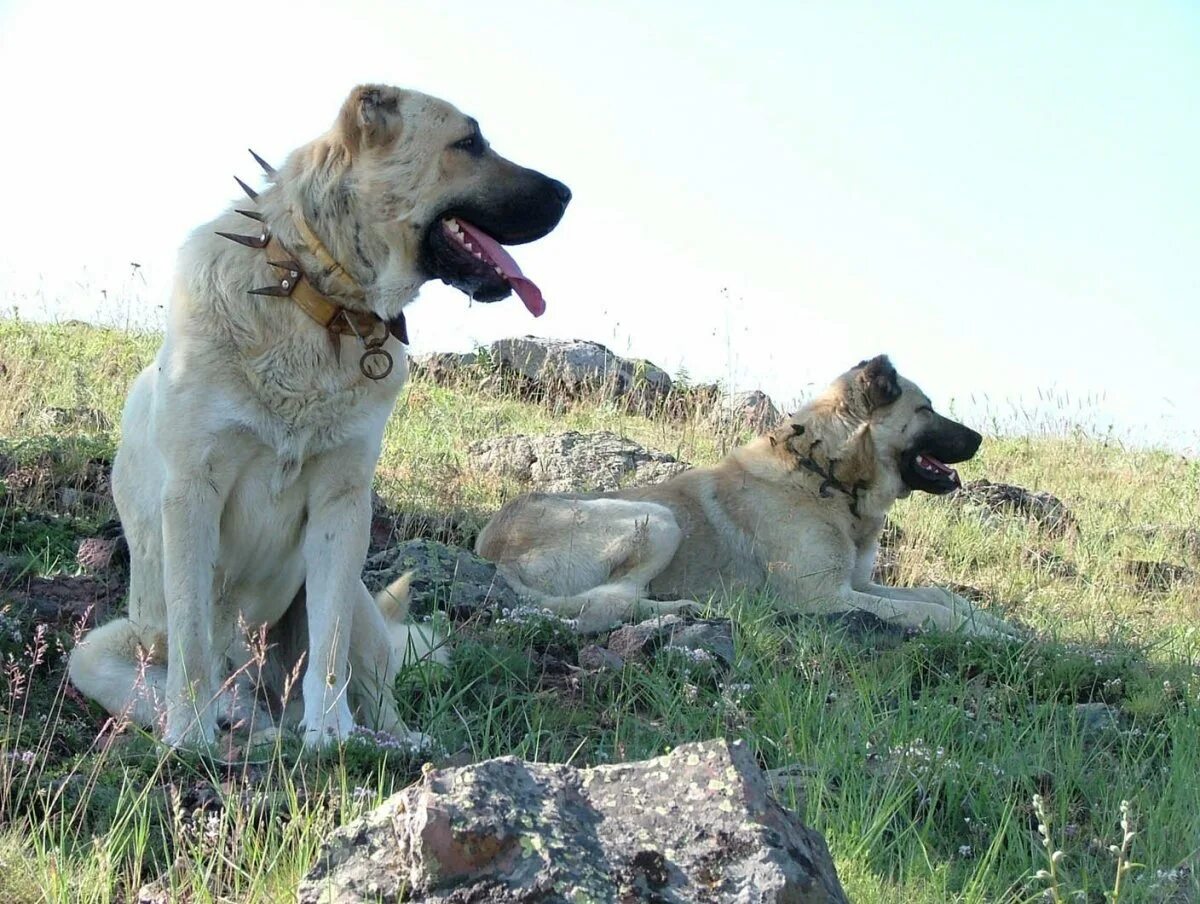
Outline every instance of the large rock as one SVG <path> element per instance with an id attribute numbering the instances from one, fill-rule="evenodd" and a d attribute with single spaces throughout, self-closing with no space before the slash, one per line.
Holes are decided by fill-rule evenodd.
<path id="1" fill-rule="evenodd" d="M 671 392 L 674 383 L 666 372 L 649 361 L 623 358 L 599 343 L 581 340 L 556 340 L 527 336 L 500 340 L 471 353 L 439 353 L 418 357 L 412 361 L 413 373 L 442 383 L 476 377 L 486 385 L 496 380 L 525 397 L 568 402 L 579 398 L 597 396 L 624 400 L 631 409 L 648 413 L 657 409 Z"/>
<path id="2" fill-rule="evenodd" d="M 738 430 L 747 429 L 756 434 L 766 433 L 779 425 L 782 419 L 782 414 L 768 395 L 760 390 L 746 391 L 720 392 L 712 411 L 712 419 L 716 428 Z"/>
<path id="3" fill-rule="evenodd" d="M 517 608 L 521 600 L 493 564 L 462 548 L 450 546 L 434 540 L 420 539 L 405 542 L 369 557 L 366 562 L 363 578 L 369 590 L 376 592 L 407 572 L 414 572 L 410 584 L 412 615 L 422 617 L 437 609 L 444 609 L 461 618 L 481 609 Z"/>
<path id="4" fill-rule="evenodd" d="M 515 435 L 498 437 L 473 443 L 468 448 L 469 466 L 476 470 L 499 478 L 513 480 L 531 489 L 549 492 L 611 491 L 621 487 L 658 483 L 687 469 L 688 465 L 665 453 L 645 448 L 636 443 L 608 432 L 585 434 L 571 432 L 538 436 Z"/>
<path id="5" fill-rule="evenodd" d="M 299 904 L 355 904 L 361 902 L 393 902 L 519 904 L 538 902 L 789 902 L 795 904 L 847 901 L 823 838 L 774 800 L 765 777 L 746 745 L 716 740 L 680 746 L 667 756 L 640 762 L 583 769 L 532 763 L 508 756 L 461 768 L 426 771 L 422 779 L 365 816 L 332 833 L 300 887 Z"/>
<path id="6" fill-rule="evenodd" d="M 597 392 L 610 397 L 630 397 L 650 408 L 668 394 L 672 387 L 672 380 L 666 372 L 649 361 L 623 358 L 599 343 L 582 340 L 553 340 L 527 336 L 496 341 L 488 350 L 491 359 L 502 371 L 510 371 L 531 382 L 574 397 Z"/>
<path id="7" fill-rule="evenodd" d="M 989 481 L 981 479 L 969 482 L 946 498 L 950 501 L 978 514 L 985 521 L 993 520 L 999 516 L 1015 516 L 1024 518 L 1051 536 L 1060 536 L 1077 529 L 1077 520 L 1062 501 L 1048 492 L 1028 490 L 1019 486 Z"/>

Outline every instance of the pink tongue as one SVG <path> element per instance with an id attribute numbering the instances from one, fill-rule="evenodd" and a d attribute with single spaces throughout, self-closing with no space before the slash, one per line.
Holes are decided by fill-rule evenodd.
<path id="1" fill-rule="evenodd" d="M 924 457 L 925 461 L 945 473 L 956 485 L 961 486 L 961 482 L 956 470 L 946 465 L 931 455 L 925 454 Z"/>
<path id="2" fill-rule="evenodd" d="M 542 315 L 546 308 L 540 289 L 535 283 L 524 276 L 519 266 L 503 247 L 491 237 L 464 220 L 458 219 L 458 224 L 478 249 L 493 263 L 500 268 L 505 277 L 533 316 L 537 317 Z"/>

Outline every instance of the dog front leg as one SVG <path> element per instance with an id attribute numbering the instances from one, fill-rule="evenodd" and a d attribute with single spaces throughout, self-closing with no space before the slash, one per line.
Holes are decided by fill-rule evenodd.
<path id="1" fill-rule="evenodd" d="M 931 627 L 944 631 L 961 631 L 966 634 L 989 637 L 1011 636 L 1009 632 L 992 626 L 989 622 L 979 618 L 980 614 L 964 599 L 948 594 L 947 605 L 907 595 L 903 598 L 863 592 L 846 587 L 836 593 L 831 601 L 820 603 L 818 609 L 823 612 L 862 611 L 870 613 L 884 621 L 913 628 Z"/>
<path id="2" fill-rule="evenodd" d="M 1018 637 L 1017 631 L 1005 621 L 982 610 L 970 601 L 946 589 L 939 587 L 894 587 L 870 583 L 863 587 L 856 588 L 863 592 L 893 600 L 935 604 L 943 606 L 960 615 L 973 626 L 981 626 L 1007 636 Z"/>
<path id="3" fill-rule="evenodd" d="M 212 704 L 218 692 L 218 674 L 213 652 L 214 590 L 222 499 L 221 487 L 214 478 L 188 478 L 167 479 L 162 492 L 163 570 L 167 623 L 166 725 L 163 740 L 173 747 L 207 745 L 215 739 L 216 713 Z"/>
<path id="4" fill-rule="evenodd" d="M 361 572 L 368 547 L 370 516 L 369 480 L 352 482 L 337 476 L 337 488 L 313 498 L 304 543 L 304 554 L 307 572 L 306 599 L 309 636 L 308 663 L 302 687 L 304 710 L 302 724 L 307 745 L 318 745 L 346 737 L 356 728 L 348 697 L 348 656 L 355 609 L 362 594 Z"/>

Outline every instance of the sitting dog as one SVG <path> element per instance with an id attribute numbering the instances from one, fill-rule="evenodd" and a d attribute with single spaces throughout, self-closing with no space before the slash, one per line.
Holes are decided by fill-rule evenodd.
<path id="1" fill-rule="evenodd" d="M 535 241 L 556 227 L 571 196 L 565 184 L 498 156 L 483 137 L 476 122 L 442 100 L 390 86 L 368 85 L 353 89 L 330 131 L 292 153 L 261 196 L 244 185 L 252 201 L 194 232 L 181 250 L 163 346 L 130 388 L 112 485 L 131 554 L 129 613 L 89 633 L 70 657 L 70 679 L 111 712 L 151 725 L 164 716 L 163 740 L 172 745 L 207 745 L 232 704 L 219 690 L 245 657 L 242 629 L 276 625 L 293 606 L 302 607 L 307 635 L 302 686 L 304 740 L 310 745 L 345 736 L 357 726 L 353 707 L 376 728 L 400 724 L 391 692 L 401 653 L 360 577 L 368 546 L 372 480 L 387 420 L 406 375 L 404 308 L 428 279 L 441 279 L 479 302 L 497 301 L 515 290 L 535 317 L 545 309 L 541 294 L 501 245 Z"/>
<path id="2" fill-rule="evenodd" d="M 848 371 L 780 428 L 740 448 L 714 467 L 692 469 L 658 485 L 594 494 L 531 494 L 509 502 L 487 525 L 477 540 L 477 553 L 495 562 L 513 588 L 559 615 L 576 619 L 580 631 L 602 630 L 638 611 L 655 614 L 684 611 L 717 594 L 771 591 L 782 606 L 806 613 L 867 612 L 887 622 L 991 635 L 1010 635 L 1010 627 L 950 592 L 933 587 L 897 588 L 872 583 L 871 576 L 885 517 L 893 502 L 916 490 L 941 495 L 961 486 L 952 464 L 972 458 L 982 441 L 978 433 L 935 412 L 928 397 L 913 383 L 899 376 L 887 357 L 879 356 Z"/>

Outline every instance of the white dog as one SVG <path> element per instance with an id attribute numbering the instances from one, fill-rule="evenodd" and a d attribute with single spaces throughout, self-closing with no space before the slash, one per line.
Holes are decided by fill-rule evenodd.
<path id="1" fill-rule="evenodd" d="M 163 348 L 130 389 L 113 476 L 114 494 L 132 555 L 129 615 L 89 633 L 70 658 L 71 681 L 111 711 L 150 725 L 165 717 L 164 740 L 173 746 L 211 742 L 219 716 L 235 715 L 225 679 L 248 659 L 240 626 L 274 626 L 294 605 L 306 611 L 307 661 L 301 686 L 306 743 L 347 736 L 359 718 L 388 731 L 400 726 L 390 687 L 410 636 L 420 654 L 431 638 L 390 630 L 360 578 L 368 544 L 371 485 L 386 422 L 406 376 L 403 309 L 430 278 L 439 278 L 479 301 L 497 301 L 515 289 L 535 316 L 543 310 L 541 295 L 500 245 L 534 241 L 555 228 L 571 196 L 566 185 L 497 156 L 481 136 L 478 124 L 442 100 L 388 86 L 359 86 L 348 97 L 333 128 L 292 155 L 245 214 L 232 209 L 191 236 L 181 252 Z"/>

